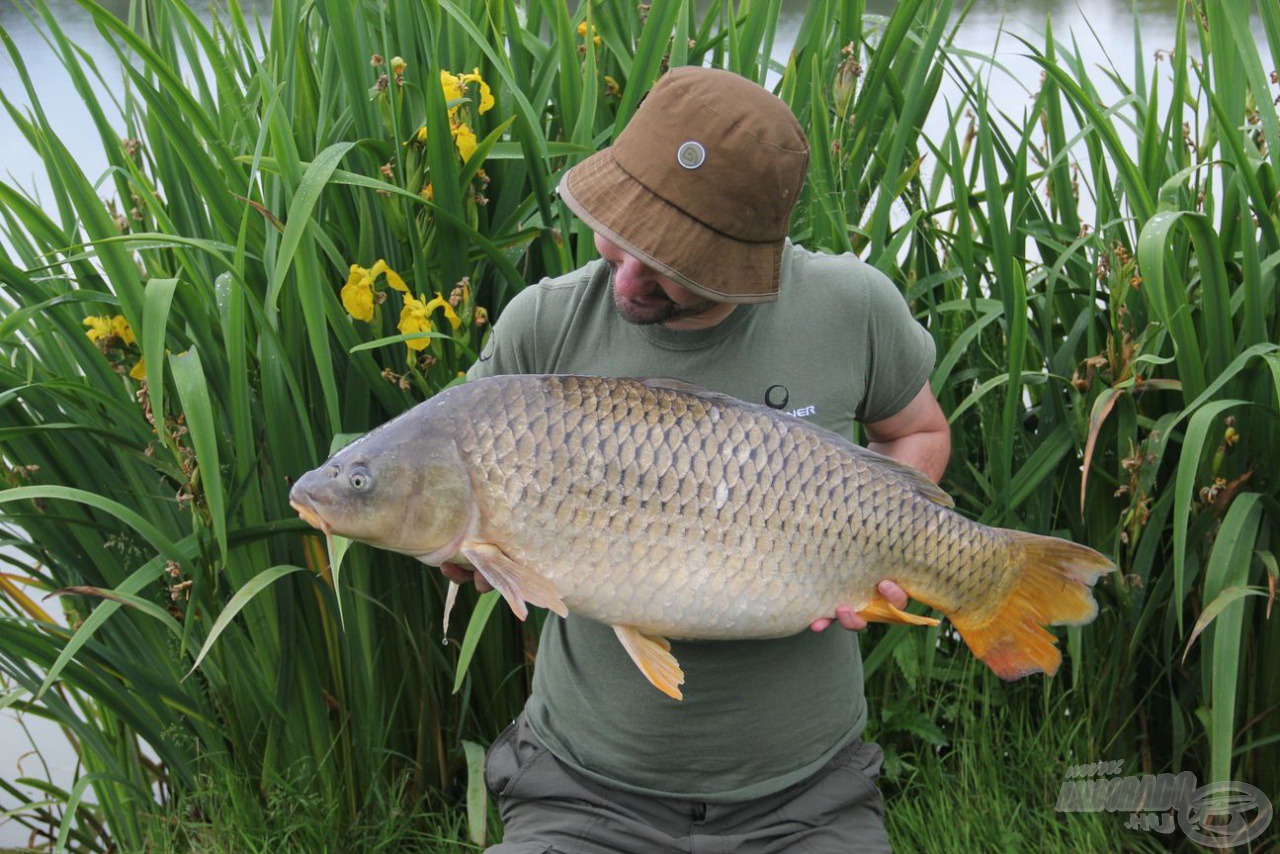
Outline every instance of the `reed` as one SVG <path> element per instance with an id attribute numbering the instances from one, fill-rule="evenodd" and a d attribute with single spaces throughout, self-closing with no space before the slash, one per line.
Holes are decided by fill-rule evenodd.
<path id="1" fill-rule="evenodd" d="M 862 2 L 812 1 L 787 64 L 772 62 L 778 0 L 583 4 L 573 14 L 554 0 L 386 0 L 378 5 L 276 0 L 269 23 L 248 19 L 235 0 L 207 27 L 178 0 L 134 0 L 128 22 L 80 0 L 124 62 L 106 103 L 88 85 L 98 74 L 39 0 L 30 7 L 83 98 L 110 165 L 102 176 L 82 173 L 26 80 L 29 110 L 0 99 L 46 167 L 51 194 L 40 200 L 0 182 L 0 429 L 5 572 L 0 573 L 0 705 L 58 721 L 75 740 L 85 768 L 76 787 L 33 800 L 7 779 L 0 802 L 37 835 L 82 851 L 152 846 L 165 822 L 238 827 L 249 849 L 285 838 L 300 848 L 367 839 L 372 825 L 440 836 L 429 809 L 473 795 L 469 838 L 480 843 L 478 749 L 517 713 L 527 692 L 536 629 L 499 614 L 460 644 L 441 645 L 439 574 L 360 546 L 349 549 L 337 574 L 323 545 L 287 507 L 287 483 L 341 443 L 458 379 L 508 299 L 529 281 L 567 271 L 593 255 L 589 233 L 551 193 L 564 169 L 616 136 L 656 77 L 669 65 L 714 63 L 775 87 L 810 133 L 814 158 L 792 237 L 813 248 L 858 252 L 895 279 L 939 345 L 932 385 L 953 423 L 954 457 L 944 484 L 964 512 L 985 522 L 1070 537 L 1116 557 L 1122 571 L 1100 585 L 1098 621 L 1063 633 L 1069 661 L 1056 680 L 1006 686 L 972 665 L 945 633 L 888 629 L 866 645 L 873 734 L 887 746 L 888 791 L 912 792 L 913 769 L 997 760 L 956 717 L 995 697 L 1043 763 L 1128 757 L 1144 772 L 1192 767 L 1205 780 L 1243 780 L 1280 795 L 1280 627 L 1267 618 L 1277 579 L 1277 410 L 1280 399 L 1277 184 L 1280 144 L 1273 68 L 1280 67 L 1280 11 L 1258 4 L 1266 40 L 1255 41 L 1247 4 L 1182 5 L 1177 47 L 1151 61 L 1134 25 L 1135 80 L 1087 67 L 1069 40 L 1023 43 L 1045 74 L 1022 116 L 990 99 L 991 59 L 957 47 L 954 5 L 903 0 L 886 19 L 868 15 Z M 962 84 L 957 103 L 937 99 L 945 76 Z M 924 137 L 924 116 L 945 113 L 945 132 Z M 1102 76 L 1122 90 L 1118 102 L 1099 102 Z M 6 51 L 25 79 L 23 52 L 0 32 Z M 1048 815 L 1056 789 L 1029 803 Z"/>

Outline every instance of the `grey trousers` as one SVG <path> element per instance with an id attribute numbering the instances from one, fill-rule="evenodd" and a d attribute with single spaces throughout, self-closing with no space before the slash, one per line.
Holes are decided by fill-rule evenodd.
<path id="1" fill-rule="evenodd" d="M 883 799 L 875 784 L 884 755 L 877 744 L 854 741 L 814 775 L 774 795 L 754 801 L 718 804 L 649 797 L 608 787 L 586 777 L 559 761 L 537 740 L 522 716 L 495 740 L 486 757 L 485 783 L 497 800 L 505 830 L 503 842 L 486 850 L 492 854 L 785 854 L 842 854 L 891 851 L 884 825 Z"/>

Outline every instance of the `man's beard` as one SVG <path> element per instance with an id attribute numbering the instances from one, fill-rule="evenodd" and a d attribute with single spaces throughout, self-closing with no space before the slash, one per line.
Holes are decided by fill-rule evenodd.
<path id="1" fill-rule="evenodd" d="M 615 306 L 619 314 L 626 322 L 638 325 L 652 325 L 703 313 L 719 305 L 716 301 L 708 299 L 682 306 L 674 302 L 656 287 L 653 295 L 640 304 L 619 296 L 611 278 L 610 283 Z"/>

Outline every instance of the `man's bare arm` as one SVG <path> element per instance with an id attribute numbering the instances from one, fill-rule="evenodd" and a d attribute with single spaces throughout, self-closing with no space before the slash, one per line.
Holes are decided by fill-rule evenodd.
<path id="1" fill-rule="evenodd" d="M 880 421 L 868 422 L 863 425 L 870 449 L 920 469 L 936 483 L 940 481 L 950 457 L 951 445 L 949 424 L 927 382 L 914 399 L 896 414 Z"/>

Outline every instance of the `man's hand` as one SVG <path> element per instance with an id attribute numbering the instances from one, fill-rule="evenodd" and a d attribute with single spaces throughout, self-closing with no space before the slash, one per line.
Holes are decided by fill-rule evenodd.
<path id="1" fill-rule="evenodd" d="M 461 585 L 474 581 L 478 592 L 485 593 L 494 589 L 483 576 L 470 569 L 452 564 L 443 564 L 440 568 L 443 575 L 450 581 Z"/>
<path id="2" fill-rule="evenodd" d="M 838 622 L 845 629 L 856 631 L 863 631 L 867 626 L 868 622 L 848 605 L 837 606 L 835 618 L 824 618 L 814 621 L 809 628 L 816 632 L 823 631 L 834 622 Z M 908 597 L 905 591 L 894 582 L 887 580 L 882 580 L 877 587 L 878 593 L 893 606 L 904 610 L 908 602 Z"/>

